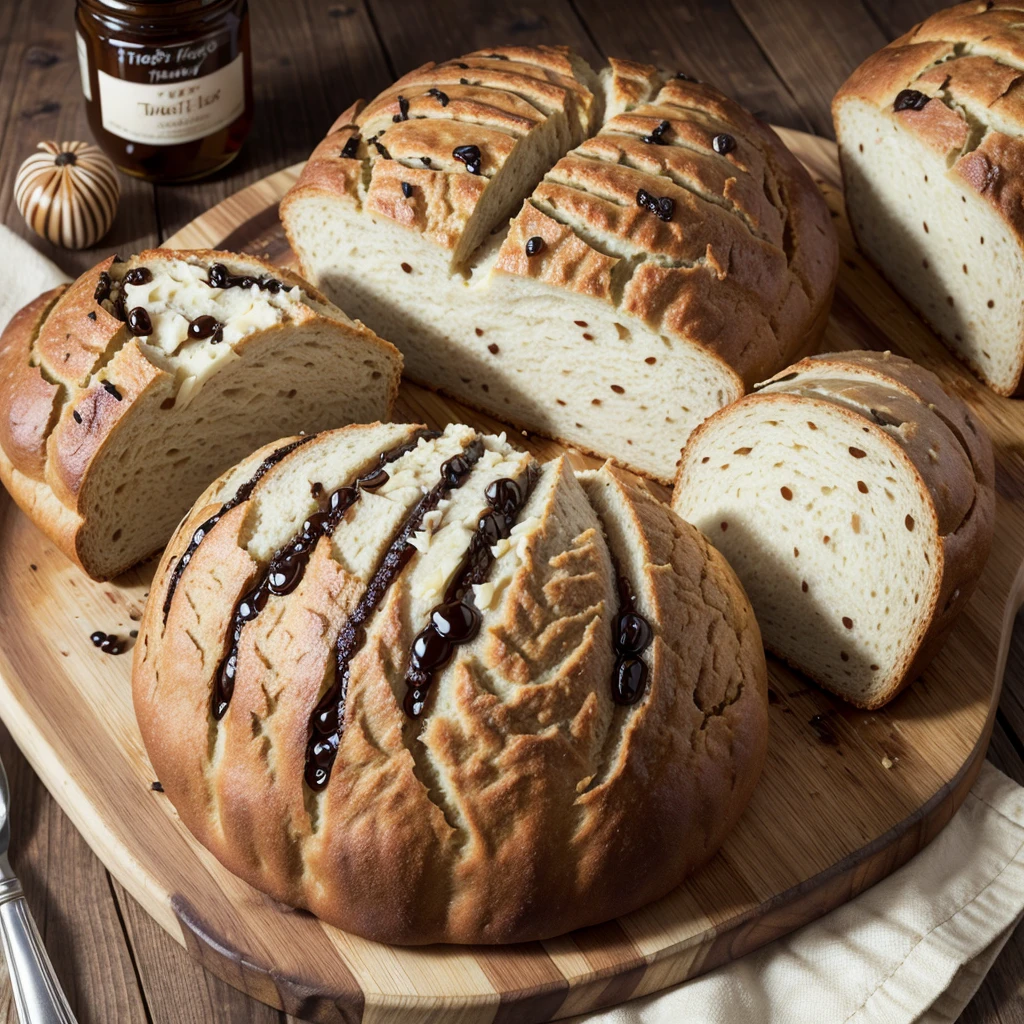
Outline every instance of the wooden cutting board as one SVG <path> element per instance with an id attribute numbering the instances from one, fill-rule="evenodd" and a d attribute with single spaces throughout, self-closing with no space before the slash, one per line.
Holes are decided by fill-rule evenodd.
<path id="1" fill-rule="evenodd" d="M 105 864 L 152 916 L 213 972 L 262 1001 L 315 1021 L 544 1021 L 606 1006 L 673 984 L 736 958 L 837 906 L 903 864 L 939 831 L 962 802 L 980 767 L 992 727 L 1014 614 L 1020 603 L 1024 545 L 1024 405 L 986 392 L 939 344 L 854 250 L 843 213 L 834 145 L 799 133 L 782 132 L 824 190 L 840 234 L 843 265 L 825 348 L 890 348 L 922 362 L 972 405 L 996 443 L 998 504 L 994 550 L 979 587 L 948 643 L 925 677 L 887 708 L 871 714 L 846 707 L 775 662 L 770 662 L 770 748 L 763 780 L 742 820 L 714 861 L 671 895 L 626 917 L 542 943 L 492 948 L 392 948 L 359 939 L 273 902 L 229 874 L 185 831 L 165 796 L 150 787 L 154 777 L 133 718 L 129 687 L 130 657 L 102 655 L 88 640 L 94 629 L 126 635 L 140 616 L 153 566 L 107 584 L 92 583 L 68 563 L 0 493 L 0 713 L 32 765 Z M 298 173 L 293 168 L 277 173 L 220 204 L 167 241 L 179 247 L 211 246 L 265 253 L 279 263 L 292 258 L 276 217 L 276 203 Z M 500 430 L 499 423 L 415 386 L 403 385 L 398 415 L 440 426 L 451 419 Z M 559 454 L 559 445 L 530 435 L 521 442 L 542 458 Z"/>

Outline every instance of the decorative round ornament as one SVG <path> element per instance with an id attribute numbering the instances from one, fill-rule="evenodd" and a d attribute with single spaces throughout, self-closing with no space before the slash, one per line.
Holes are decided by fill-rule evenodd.
<path id="1" fill-rule="evenodd" d="M 79 249 L 91 247 L 109 230 L 117 211 L 120 189 L 114 164 L 98 147 L 82 141 L 64 142 L 45 141 L 38 144 L 38 151 L 26 159 L 19 169 L 15 182 L 15 196 L 18 207 L 28 224 L 37 234 L 64 248 Z"/>

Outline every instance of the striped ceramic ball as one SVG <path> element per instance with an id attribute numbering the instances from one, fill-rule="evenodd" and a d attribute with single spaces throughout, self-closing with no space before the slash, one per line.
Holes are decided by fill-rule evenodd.
<path id="1" fill-rule="evenodd" d="M 45 141 L 38 144 L 38 150 L 21 165 L 15 181 L 15 196 L 18 207 L 31 229 L 54 244 L 73 249 L 87 248 L 95 244 L 109 229 L 116 214 L 120 191 L 115 167 L 97 146 L 82 141 L 62 142 Z"/>

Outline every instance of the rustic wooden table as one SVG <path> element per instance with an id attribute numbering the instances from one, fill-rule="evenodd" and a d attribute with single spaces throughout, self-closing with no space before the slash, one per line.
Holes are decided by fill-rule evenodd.
<path id="1" fill-rule="evenodd" d="M 304 158 L 335 117 L 356 95 L 372 95 L 399 74 L 425 61 L 503 42 L 568 43 L 594 62 L 611 53 L 685 70 L 715 84 L 773 123 L 831 136 L 829 102 L 837 86 L 864 57 L 935 9 L 936 0 L 485 0 L 251 0 L 257 126 L 237 162 L 205 183 L 161 188 L 124 178 L 121 212 L 101 251 L 134 251 L 155 244 L 222 198 L 272 171 Z M 251 1000 L 200 968 L 145 915 L 90 851 L 0 727 L 0 751 L 14 791 L 12 856 L 61 979 L 80 1022 L 281 1022 L 285 1016 Z M 40 139 L 88 139 L 72 30 L 73 0 L 0 0 L 0 208 L 5 224 L 28 236 L 11 195 L 17 166 Z M 961 1020 L 969 1022 L 1024 1022 L 1024 932 L 1022 928 L 1004 951 Z M 1018 781 L 1024 780 L 1024 628 L 1017 629 L 989 759 Z M 57 252 L 35 238 L 36 244 L 72 275 L 97 262 L 97 252 Z M 9 983 L 0 964 L 0 1023 L 16 1021 Z"/>

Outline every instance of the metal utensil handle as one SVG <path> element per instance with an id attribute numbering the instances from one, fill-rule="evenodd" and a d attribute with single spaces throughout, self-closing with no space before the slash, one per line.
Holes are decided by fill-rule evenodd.
<path id="1" fill-rule="evenodd" d="M 13 991 L 15 1004 L 21 1024 L 75 1024 L 75 1018 L 58 981 L 25 899 L 20 882 L 16 878 L 8 877 L 0 880 L 0 937 Z"/>

